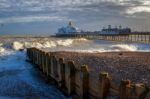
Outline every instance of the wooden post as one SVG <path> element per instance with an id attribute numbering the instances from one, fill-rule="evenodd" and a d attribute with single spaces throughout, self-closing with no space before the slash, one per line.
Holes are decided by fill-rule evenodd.
<path id="1" fill-rule="evenodd" d="M 40 50 L 38 50 L 38 69 L 40 65 Z"/>
<path id="2" fill-rule="evenodd" d="M 26 54 L 26 58 L 29 59 L 29 48 L 27 48 Z"/>
<path id="3" fill-rule="evenodd" d="M 38 49 L 35 49 L 34 53 L 35 55 L 34 54 L 35 62 L 35 66 L 37 66 L 37 62 L 38 56 L 37 55 Z"/>
<path id="4" fill-rule="evenodd" d="M 47 53 L 46 52 L 43 53 L 44 55 L 43 59 L 44 57 L 43 64 L 43 73 L 46 74 L 47 72 L 47 65 L 46 67 L 47 63 Z"/>
<path id="5" fill-rule="evenodd" d="M 54 74 L 53 75 L 56 81 L 58 77 L 58 64 L 57 66 L 58 62 L 56 56 L 53 56 L 52 60 L 53 58 L 53 72 Z"/>
<path id="6" fill-rule="evenodd" d="M 67 96 L 69 96 L 74 93 L 75 89 L 75 66 L 73 61 L 68 61 L 66 66 L 65 69 L 65 85 L 66 87 L 65 92 Z"/>
<path id="7" fill-rule="evenodd" d="M 42 52 L 42 70 L 44 74 L 45 66 L 45 52 Z"/>
<path id="8" fill-rule="evenodd" d="M 31 54 L 31 48 L 27 48 L 27 53 L 26 51 L 27 55 L 26 58 L 27 56 L 27 60 L 31 60 L 30 54 L 31 56 L 30 52 Z"/>
<path id="9" fill-rule="evenodd" d="M 42 58 L 41 56 L 41 70 L 43 73 L 44 67 L 44 52 L 42 50 L 41 54 Z"/>
<path id="10" fill-rule="evenodd" d="M 43 55 L 44 57 L 43 52 L 41 49 L 41 65 L 40 68 L 42 72 L 43 70 Z"/>
<path id="11" fill-rule="evenodd" d="M 36 58 L 36 49 L 34 47 L 33 52 L 33 63 L 35 66 Z"/>
<path id="12" fill-rule="evenodd" d="M 51 53 L 48 53 L 47 60 L 48 58 L 47 63 L 47 71 L 48 69 L 47 74 L 49 77 L 51 74 Z"/>
<path id="13" fill-rule="evenodd" d="M 31 61 L 33 64 L 33 47 L 31 50 Z"/>
<path id="14" fill-rule="evenodd" d="M 59 81 L 58 84 L 59 88 L 61 88 L 63 84 L 64 82 L 65 84 L 65 79 L 63 79 L 63 75 L 65 75 L 65 71 L 64 73 L 63 70 L 64 66 L 63 68 L 64 63 L 64 59 L 63 58 L 59 58 L 59 62 L 58 67 L 59 68 L 58 73 L 59 76 L 58 81 Z"/>
<path id="15" fill-rule="evenodd" d="M 54 65 L 53 67 L 54 62 L 53 64 L 53 57 L 55 56 L 51 56 L 50 60 L 51 58 L 50 62 L 51 60 L 51 76 L 53 79 L 54 70 L 53 69 Z"/>
<path id="16" fill-rule="evenodd" d="M 33 57 L 32 59 L 33 53 L 33 48 L 31 48 L 30 55 L 31 62 L 33 62 Z"/>
<path id="17" fill-rule="evenodd" d="M 105 72 L 101 72 L 99 76 L 100 86 L 99 95 L 99 99 L 103 99 L 106 98 L 107 94 L 108 95 L 110 87 L 110 82 L 109 78 L 108 73 Z"/>
<path id="18" fill-rule="evenodd" d="M 34 63 L 36 66 L 37 62 L 37 49 L 35 49 L 34 52 Z"/>
<path id="19" fill-rule="evenodd" d="M 30 47 L 29 52 L 29 58 L 31 62 L 31 56 L 32 52 L 30 51 L 32 51 Z"/>
<path id="20" fill-rule="evenodd" d="M 33 55 L 33 64 L 35 64 L 35 48 L 33 48 L 33 53 L 32 51 Z"/>
<path id="21" fill-rule="evenodd" d="M 35 63 L 37 67 L 38 64 L 38 49 L 36 49 L 35 52 Z"/>
<path id="22" fill-rule="evenodd" d="M 45 58 L 45 72 L 48 77 L 48 72 L 49 60 L 49 53 L 46 53 Z"/>
<path id="23" fill-rule="evenodd" d="M 131 81 L 129 80 L 124 80 L 120 82 L 122 83 L 121 84 L 119 89 L 120 95 L 120 99 L 131 99 Z"/>
<path id="24" fill-rule="evenodd" d="M 56 70 L 54 71 L 55 73 L 55 80 L 57 81 L 57 85 L 60 86 L 61 80 L 61 64 L 63 63 L 63 59 L 62 58 L 56 59 L 55 57 L 54 62 L 56 64 L 55 68 L 56 66 Z"/>
<path id="25" fill-rule="evenodd" d="M 71 84 L 70 88 L 71 94 L 75 94 L 75 85 L 76 87 L 75 79 L 75 75 L 76 71 L 74 61 L 70 61 L 71 62 L 68 62 L 69 67 L 70 65 L 70 86 Z"/>
<path id="26" fill-rule="evenodd" d="M 35 48 L 33 48 L 32 51 L 32 62 L 34 65 L 35 61 Z"/>
<path id="27" fill-rule="evenodd" d="M 51 58 L 51 77 L 54 79 L 56 79 L 58 75 L 57 68 L 57 61 L 56 56 L 52 55 Z"/>
<path id="28" fill-rule="evenodd" d="M 67 68 L 65 63 L 64 62 L 64 58 L 61 64 L 61 85 L 60 86 L 64 93 L 66 93 L 67 88 L 66 85 L 66 68 Z"/>
<path id="29" fill-rule="evenodd" d="M 44 52 L 44 56 L 43 67 L 43 73 L 46 74 L 46 52 Z"/>
<path id="30" fill-rule="evenodd" d="M 29 59 L 31 60 L 31 48 L 29 48 L 29 53 L 28 51 L 29 55 Z"/>
<path id="31" fill-rule="evenodd" d="M 41 51 L 39 49 L 38 54 L 38 67 L 40 70 L 41 62 Z"/>
<path id="32" fill-rule="evenodd" d="M 42 70 L 42 62 L 43 58 L 42 55 L 43 57 L 42 52 L 40 49 L 39 56 L 39 61 L 40 65 L 39 63 L 39 69 Z"/>
<path id="33" fill-rule="evenodd" d="M 89 73 L 88 66 L 84 65 L 82 66 L 81 67 L 81 97 L 80 95 L 81 99 L 89 99 L 89 95 L 88 97 L 89 93 Z"/>

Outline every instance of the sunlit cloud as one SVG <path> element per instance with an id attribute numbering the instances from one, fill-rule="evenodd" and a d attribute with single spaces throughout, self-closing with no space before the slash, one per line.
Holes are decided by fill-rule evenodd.
<path id="1" fill-rule="evenodd" d="M 132 15 L 136 13 L 147 12 L 145 13 L 150 13 L 150 7 L 144 6 L 137 6 L 139 7 L 135 7 L 127 9 L 126 13 Z"/>
<path id="2" fill-rule="evenodd" d="M 36 22 L 43 22 L 46 21 L 44 22 L 51 21 L 63 21 L 68 19 L 66 17 L 54 16 L 26 16 L 24 17 L 14 17 L 4 18 L 0 19 L 0 23 L 23 23 Z"/>
<path id="3" fill-rule="evenodd" d="M 42 22 L 52 22 L 52 21 L 58 25 L 57 22 L 61 22 L 63 24 L 69 21 L 69 20 L 73 20 L 80 24 L 93 24 L 88 27 L 89 26 L 85 25 L 85 28 L 90 29 L 94 27 L 95 28 L 100 27 L 99 25 L 117 24 L 121 24 L 121 22 L 125 24 L 129 20 L 133 20 L 131 26 L 134 26 L 138 28 L 139 26 L 140 25 L 136 26 L 136 22 L 140 21 L 139 24 L 140 23 L 146 24 L 150 23 L 149 16 L 150 18 L 150 1 L 148 0 L 0 0 L 0 23 L 21 23 Z M 142 19 L 147 20 L 146 23 L 142 21 L 141 22 Z"/>

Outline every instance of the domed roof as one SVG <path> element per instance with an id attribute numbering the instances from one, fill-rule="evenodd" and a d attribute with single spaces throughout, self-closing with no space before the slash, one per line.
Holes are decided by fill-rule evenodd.
<path id="1" fill-rule="evenodd" d="M 73 26 L 71 21 L 69 21 L 69 23 L 67 27 L 63 27 L 58 30 L 58 33 L 68 34 L 69 33 L 77 33 L 78 31 L 78 29 L 77 28 Z"/>

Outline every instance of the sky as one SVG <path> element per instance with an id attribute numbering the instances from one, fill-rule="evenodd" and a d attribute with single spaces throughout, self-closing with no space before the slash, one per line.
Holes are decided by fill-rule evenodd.
<path id="1" fill-rule="evenodd" d="M 106 27 L 110 24 L 113 28 L 114 27 L 121 25 L 125 27 L 131 27 L 133 32 L 134 31 L 150 31 L 150 0 L 0 0 L 0 34 L 10 34 L 15 35 L 17 34 L 22 35 L 20 34 L 26 35 L 30 34 L 37 35 L 50 35 L 56 33 L 58 28 L 68 25 L 68 21 L 72 21 L 76 27 L 83 30 L 90 31 L 96 31 L 100 30 L 104 27 Z"/>

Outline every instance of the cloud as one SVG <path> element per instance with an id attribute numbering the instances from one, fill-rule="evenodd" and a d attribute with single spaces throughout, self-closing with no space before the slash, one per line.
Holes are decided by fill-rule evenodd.
<path id="1" fill-rule="evenodd" d="M 105 18 L 107 19 L 108 18 L 120 17 L 124 18 L 125 16 L 130 17 L 130 15 L 133 19 L 133 16 L 137 17 L 136 14 L 144 12 L 150 14 L 150 1 L 148 0 L 0 0 L 0 18 L 1 22 L 32 22 L 37 20 L 38 21 L 44 21 L 46 20 L 51 21 L 51 19 L 55 19 L 57 20 L 66 18 L 71 19 L 82 21 L 82 20 L 89 21 L 97 20 Z M 27 21 L 22 21 L 21 19 L 25 19 Z M 41 19 L 39 15 L 43 14 L 41 17 Z M 65 21 L 67 20 L 62 20 Z M 6 17 L 7 15 L 7 19 Z"/>
<path id="2" fill-rule="evenodd" d="M 146 6 L 137 6 L 139 7 L 135 7 L 127 9 L 126 12 L 127 14 L 132 15 L 134 14 L 143 12 L 150 13 L 150 7 Z"/>
<path id="3" fill-rule="evenodd" d="M 131 5 L 132 3 L 133 4 L 133 2 L 131 2 L 130 3 L 130 6 L 127 7 L 124 13 L 128 14 L 129 15 L 134 15 L 138 13 L 144 13 L 142 12 L 146 13 L 150 13 L 150 1 L 148 0 L 135 0 L 137 1 L 133 1 L 137 3 L 134 5 Z"/>
<path id="4" fill-rule="evenodd" d="M 51 21 L 60 21 L 69 20 L 65 17 L 55 16 L 48 16 L 42 15 L 44 16 L 31 16 L 17 17 L 1 18 L 0 21 L 0 23 L 23 23 L 36 22 L 43 22 L 46 21 L 44 22 Z"/>

